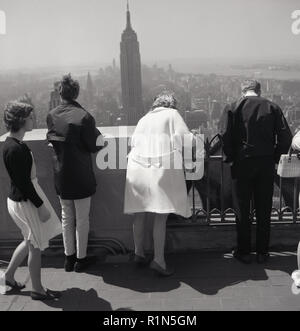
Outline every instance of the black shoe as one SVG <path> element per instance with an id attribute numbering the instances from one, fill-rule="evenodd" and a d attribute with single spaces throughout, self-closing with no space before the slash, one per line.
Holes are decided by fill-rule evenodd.
<path id="1" fill-rule="evenodd" d="M 252 263 L 252 259 L 251 254 L 245 254 L 239 253 L 239 252 L 235 250 L 234 252 L 233 250 L 233 257 L 240 262 L 244 264 L 250 264 Z"/>
<path id="2" fill-rule="evenodd" d="M 61 297 L 61 293 L 56 291 L 52 291 L 48 289 L 45 292 L 45 294 L 43 294 L 36 292 L 31 292 L 31 296 L 32 300 L 37 301 L 41 301 L 56 300 L 60 298 Z"/>
<path id="3" fill-rule="evenodd" d="M 143 257 L 135 254 L 133 258 L 133 260 L 136 266 L 140 268 L 141 268 L 145 267 L 149 265 L 151 261 L 150 257 Z"/>
<path id="4" fill-rule="evenodd" d="M 74 266 L 76 262 L 76 254 L 69 256 L 65 256 L 65 259 L 64 268 L 66 272 L 70 272 L 74 271 Z"/>
<path id="5" fill-rule="evenodd" d="M 9 287 L 13 290 L 20 291 L 26 287 L 26 285 L 22 283 L 20 283 L 14 280 L 14 282 L 13 283 L 9 281 L 6 280 L 5 283 L 5 285 Z"/>
<path id="6" fill-rule="evenodd" d="M 96 263 L 97 259 L 95 256 L 90 256 L 82 259 L 77 259 L 77 262 L 75 263 L 74 270 L 76 272 L 82 272 L 86 270 L 89 267 L 95 263 Z"/>
<path id="7" fill-rule="evenodd" d="M 267 263 L 270 257 L 270 254 L 268 253 L 260 254 L 262 253 L 257 253 L 256 258 L 258 264 L 262 264 Z"/>

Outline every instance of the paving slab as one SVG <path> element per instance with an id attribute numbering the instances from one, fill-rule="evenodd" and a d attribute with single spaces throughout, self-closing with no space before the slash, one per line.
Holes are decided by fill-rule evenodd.
<path id="1" fill-rule="evenodd" d="M 20 293 L 8 293 L 8 295 L 0 295 L 0 311 L 112 311 L 118 310 L 157 311 L 251 311 L 255 310 L 266 311 L 276 311 L 283 310 L 300 311 L 300 294 L 296 295 L 292 290 L 293 281 L 290 276 L 297 266 L 297 260 L 294 252 L 287 252 L 273 253 L 269 262 L 265 265 L 258 265 L 254 262 L 251 266 L 240 264 L 229 254 L 193 252 L 168 255 L 167 259 L 169 264 L 175 267 L 176 272 L 172 277 L 162 278 L 155 275 L 149 268 L 141 269 L 136 268 L 129 256 L 114 256 L 100 261 L 85 273 L 66 273 L 63 269 L 63 258 L 54 256 L 44 257 L 42 275 L 43 282 L 47 288 L 62 291 L 62 298 L 52 302 L 33 302 L 30 297 L 30 283 L 28 270 L 26 266 L 19 268 L 16 275 L 17 280 L 26 282 L 27 288 Z"/>

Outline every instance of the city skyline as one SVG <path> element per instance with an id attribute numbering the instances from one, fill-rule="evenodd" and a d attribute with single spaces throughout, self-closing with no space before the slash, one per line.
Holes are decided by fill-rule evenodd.
<path id="1" fill-rule="evenodd" d="M 283 1 L 279 0 L 254 1 L 229 0 L 225 2 L 214 0 L 209 1 L 155 0 L 130 0 L 131 10 L 134 20 L 134 29 L 138 31 L 141 44 L 142 63 L 188 59 L 216 62 L 268 61 L 297 60 L 300 54 L 300 36 L 293 35 L 291 28 L 292 22 L 291 13 L 299 7 L 296 0 Z M 0 69 L 34 68 L 51 66 L 58 67 L 84 65 L 99 65 L 110 62 L 114 58 L 118 58 L 119 35 L 123 30 L 125 21 L 123 13 L 126 7 L 126 0 L 90 0 L 88 5 L 82 0 L 47 1 L 27 0 L 2 0 L 0 9 L 5 11 L 7 18 L 7 36 L 0 36 Z"/>

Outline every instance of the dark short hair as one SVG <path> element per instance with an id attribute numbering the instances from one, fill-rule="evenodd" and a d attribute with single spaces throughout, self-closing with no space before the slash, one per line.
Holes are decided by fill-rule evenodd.
<path id="1" fill-rule="evenodd" d="M 13 132 L 18 132 L 24 125 L 28 117 L 33 110 L 33 106 L 30 105 L 26 103 L 17 101 L 10 101 L 6 106 L 4 110 L 4 122 L 7 130 Z"/>
<path id="2" fill-rule="evenodd" d="M 248 91 L 255 91 L 253 92 L 257 93 L 261 92 L 261 85 L 258 81 L 250 79 L 247 79 L 243 81 L 241 85 L 242 92 L 245 93 Z"/>
<path id="3" fill-rule="evenodd" d="M 152 109 L 158 108 L 159 107 L 172 108 L 176 109 L 177 105 L 177 101 L 174 95 L 174 93 L 166 91 L 164 91 L 155 97 L 154 100 L 152 107 Z"/>
<path id="4" fill-rule="evenodd" d="M 59 92 L 61 96 L 64 100 L 71 101 L 76 100 L 78 97 L 80 89 L 80 86 L 78 81 L 72 79 L 71 74 L 67 74 L 69 75 L 64 75 L 61 81 L 60 82 Z"/>

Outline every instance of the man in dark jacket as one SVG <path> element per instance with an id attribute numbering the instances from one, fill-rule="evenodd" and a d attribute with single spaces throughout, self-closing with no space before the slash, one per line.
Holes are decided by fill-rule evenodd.
<path id="1" fill-rule="evenodd" d="M 226 157 L 225 162 L 232 163 L 232 173 L 234 192 L 234 197 L 237 214 L 237 248 L 234 252 L 234 257 L 244 263 L 251 263 L 251 233 L 250 210 L 250 202 L 254 197 L 257 227 L 256 250 L 258 263 L 267 262 L 269 255 L 270 221 L 271 217 L 273 190 L 275 170 L 275 166 L 279 161 L 281 154 L 287 153 L 292 141 L 292 136 L 285 118 L 279 106 L 261 96 L 261 85 L 257 81 L 247 80 L 242 83 L 242 98 L 231 105 L 226 106 L 222 121 L 222 132 L 224 153 Z"/>
<path id="2" fill-rule="evenodd" d="M 54 169 L 55 187 L 60 199 L 62 210 L 62 219 L 63 235 L 66 259 L 65 262 L 65 270 L 68 272 L 74 270 L 78 272 L 83 271 L 93 260 L 86 256 L 89 230 L 89 217 L 91 200 L 91 196 L 95 194 L 96 190 L 96 181 L 93 169 L 91 153 L 96 153 L 99 149 L 96 145 L 96 141 L 101 134 L 96 128 L 94 118 L 75 101 L 78 97 L 80 88 L 78 82 L 73 80 L 70 75 L 65 75 L 60 84 L 61 105 L 49 112 L 47 119 L 48 132 L 47 137 L 48 141 L 52 144 L 54 151 Z"/>

